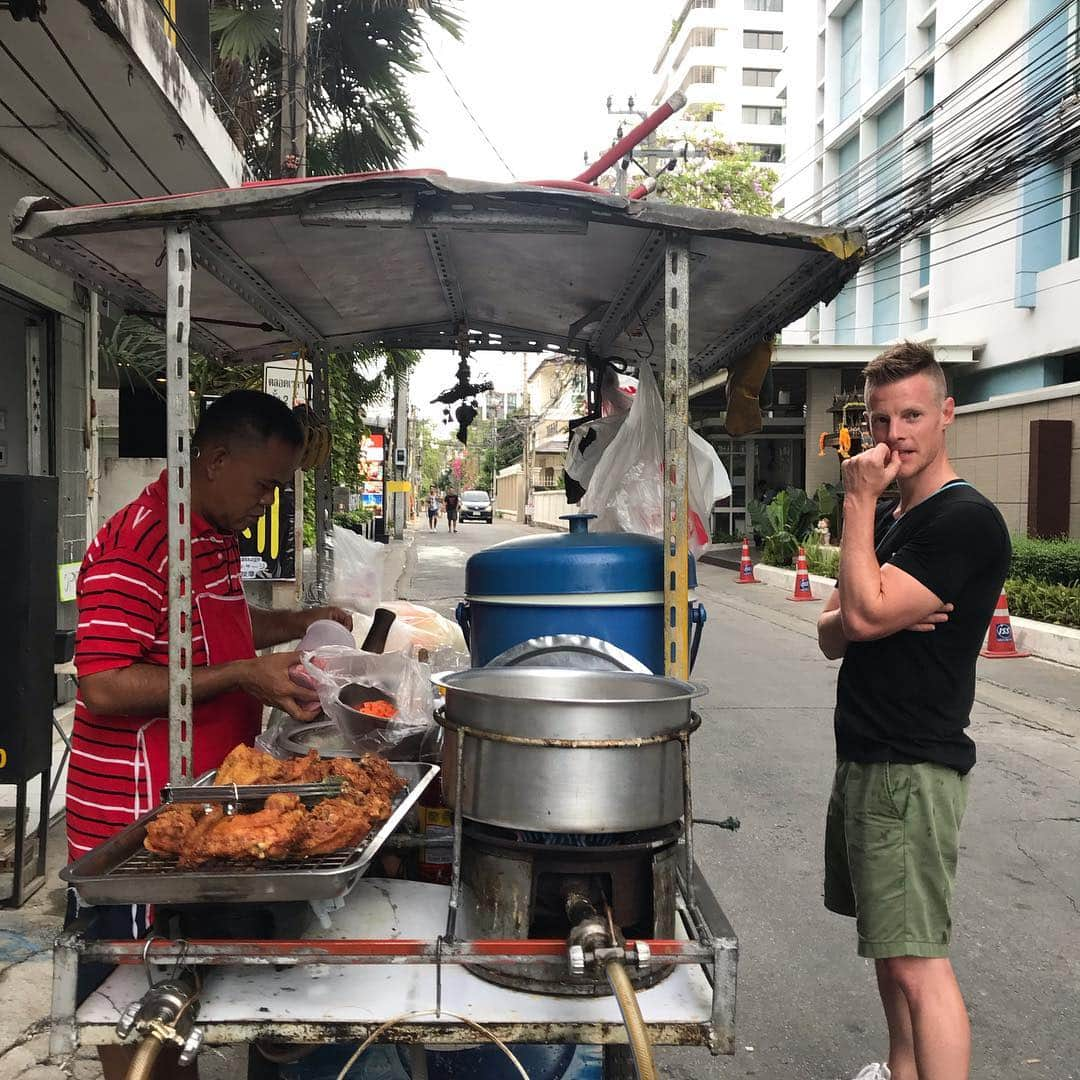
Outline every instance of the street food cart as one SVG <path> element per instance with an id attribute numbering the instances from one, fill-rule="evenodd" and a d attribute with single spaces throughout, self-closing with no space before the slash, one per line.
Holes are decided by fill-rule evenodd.
<path id="1" fill-rule="evenodd" d="M 155 313 L 167 341 L 171 774 L 174 784 L 191 783 L 191 710 L 188 476 L 190 413 L 188 361 L 191 347 L 224 364 L 303 350 L 312 362 L 316 413 L 329 417 L 325 356 L 357 345 L 447 350 L 458 355 L 558 351 L 586 362 L 613 359 L 630 368 L 651 363 L 660 377 L 665 405 L 664 659 L 668 676 L 688 676 L 687 439 L 689 385 L 727 367 L 820 301 L 832 299 L 857 269 L 864 247 L 859 233 L 623 198 L 575 180 L 501 184 L 455 179 L 435 170 L 253 183 L 234 189 L 64 210 L 45 198 L 24 198 L 14 214 L 14 243 L 126 310 Z M 52 1053 L 63 1057 L 77 1046 L 118 1041 L 117 1028 L 145 1033 L 148 1011 L 162 1034 L 189 1047 L 250 1041 L 304 1044 L 376 1039 L 435 1047 L 495 1039 L 505 1043 L 624 1044 L 642 1032 L 625 995 L 554 993 L 548 987 L 584 977 L 585 966 L 613 962 L 633 973 L 647 1041 L 733 1053 L 737 938 L 694 858 L 688 735 L 701 722 L 682 693 L 685 720 L 586 738 L 495 730 L 471 718 L 468 685 L 452 684 L 463 705 L 443 723 L 454 734 L 450 773 L 455 791 L 452 885 L 359 880 L 327 928 L 302 938 L 229 941 L 168 940 L 89 942 L 73 931 L 60 937 L 55 954 Z M 672 920 L 665 933 L 607 940 L 493 939 L 462 911 L 463 778 L 471 742 L 516 752 L 661 753 L 678 789 L 675 809 L 650 822 L 669 831 L 637 844 L 668 876 Z M 317 473 L 317 573 L 323 581 L 331 571 L 330 484 L 326 466 Z M 88 960 L 119 964 L 100 991 L 76 1010 L 75 973 Z M 190 968 L 199 974 L 197 1001 L 153 991 Z M 608 1075 L 633 1075 L 624 1063 L 613 1053 Z M 518 836 L 523 851 L 537 840 L 528 830 Z M 150 883 L 168 896 L 168 874 Z"/>

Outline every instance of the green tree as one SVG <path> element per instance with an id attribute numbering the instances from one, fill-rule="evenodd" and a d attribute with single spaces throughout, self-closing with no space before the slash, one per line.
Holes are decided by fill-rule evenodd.
<path id="1" fill-rule="evenodd" d="M 769 217 L 776 213 L 771 196 L 779 179 L 777 172 L 755 161 L 752 151 L 745 147 L 732 145 L 715 138 L 693 139 L 693 146 L 702 156 L 690 157 L 673 171 L 661 173 L 657 180 L 656 198 L 675 204 L 714 210 L 729 211 Z"/>
<path id="2" fill-rule="evenodd" d="M 314 0 L 309 11 L 307 84 L 309 105 L 307 175 L 327 175 L 397 167 L 407 146 L 418 147 L 422 140 L 419 126 L 404 87 L 407 75 L 422 70 L 423 32 L 428 26 L 441 28 L 455 38 L 462 36 L 463 20 L 453 0 Z M 280 44 L 281 8 L 279 0 L 216 0 L 210 16 L 214 56 L 214 77 L 229 108 L 221 105 L 222 117 L 258 178 L 269 178 L 281 156 L 280 137 L 282 53 Z"/>

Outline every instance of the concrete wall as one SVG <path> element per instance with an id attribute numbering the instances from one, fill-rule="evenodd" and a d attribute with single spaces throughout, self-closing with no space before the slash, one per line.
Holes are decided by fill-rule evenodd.
<path id="1" fill-rule="evenodd" d="M 1066 387 L 1013 395 L 990 402 L 960 407 L 948 439 L 950 457 L 958 473 L 998 505 L 1012 533 L 1025 533 L 1027 519 L 1030 422 L 1039 419 L 1069 419 L 1073 421 L 1073 436 L 1071 490 L 1061 495 L 1070 502 L 1070 537 L 1080 537 L 1080 393 L 1073 384 L 1072 388 Z"/>
<path id="2" fill-rule="evenodd" d="M 563 515 L 577 513 L 581 508 L 567 504 L 564 490 L 534 491 L 533 498 L 534 509 L 533 516 L 533 525 L 562 530 L 568 530 L 568 523 L 559 519 Z"/>
<path id="3" fill-rule="evenodd" d="M 151 483 L 157 480 L 166 464 L 163 458 L 125 458 L 109 457 L 103 459 L 101 472 L 100 519 L 102 524 L 113 514 L 133 500 Z"/>
<path id="4" fill-rule="evenodd" d="M 805 448 L 805 490 L 813 494 L 821 483 L 837 484 L 840 480 L 840 464 L 836 454 L 831 448 L 826 450 L 826 457 L 819 457 L 818 447 L 820 433 L 833 430 L 835 420 L 830 410 L 833 399 L 841 391 L 841 370 L 837 368 L 810 368 L 807 372 L 807 410 Z"/>
<path id="5" fill-rule="evenodd" d="M 495 510 L 498 517 L 520 520 L 523 478 L 522 473 L 522 465 L 518 463 L 500 471 L 496 475 L 495 486 Z"/>

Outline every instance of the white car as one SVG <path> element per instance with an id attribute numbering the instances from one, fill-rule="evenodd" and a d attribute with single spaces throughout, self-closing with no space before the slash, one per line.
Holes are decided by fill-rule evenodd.
<path id="1" fill-rule="evenodd" d="M 493 520 L 493 506 L 489 494 L 483 491 L 464 491 L 460 499 L 460 510 L 459 515 L 462 522 L 471 520 L 482 521 L 490 524 Z"/>

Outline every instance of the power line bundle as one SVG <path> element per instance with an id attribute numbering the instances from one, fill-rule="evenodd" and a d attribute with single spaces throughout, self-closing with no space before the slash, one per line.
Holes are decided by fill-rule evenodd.
<path id="1" fill-rule="evenodd" d="M 1080 27 L 1066 25 L 1071 0 L 1065 0 L 988 64 L 916 120 L 789 213 L 795 219 L 818 213 L 826 224 L 857 223 L 866 231 L 870 256 L 886 251 L 942 218 L 1013 185 L 1040 164 L 1059 160 L 1076 147 L 1080 130 Z"/>

